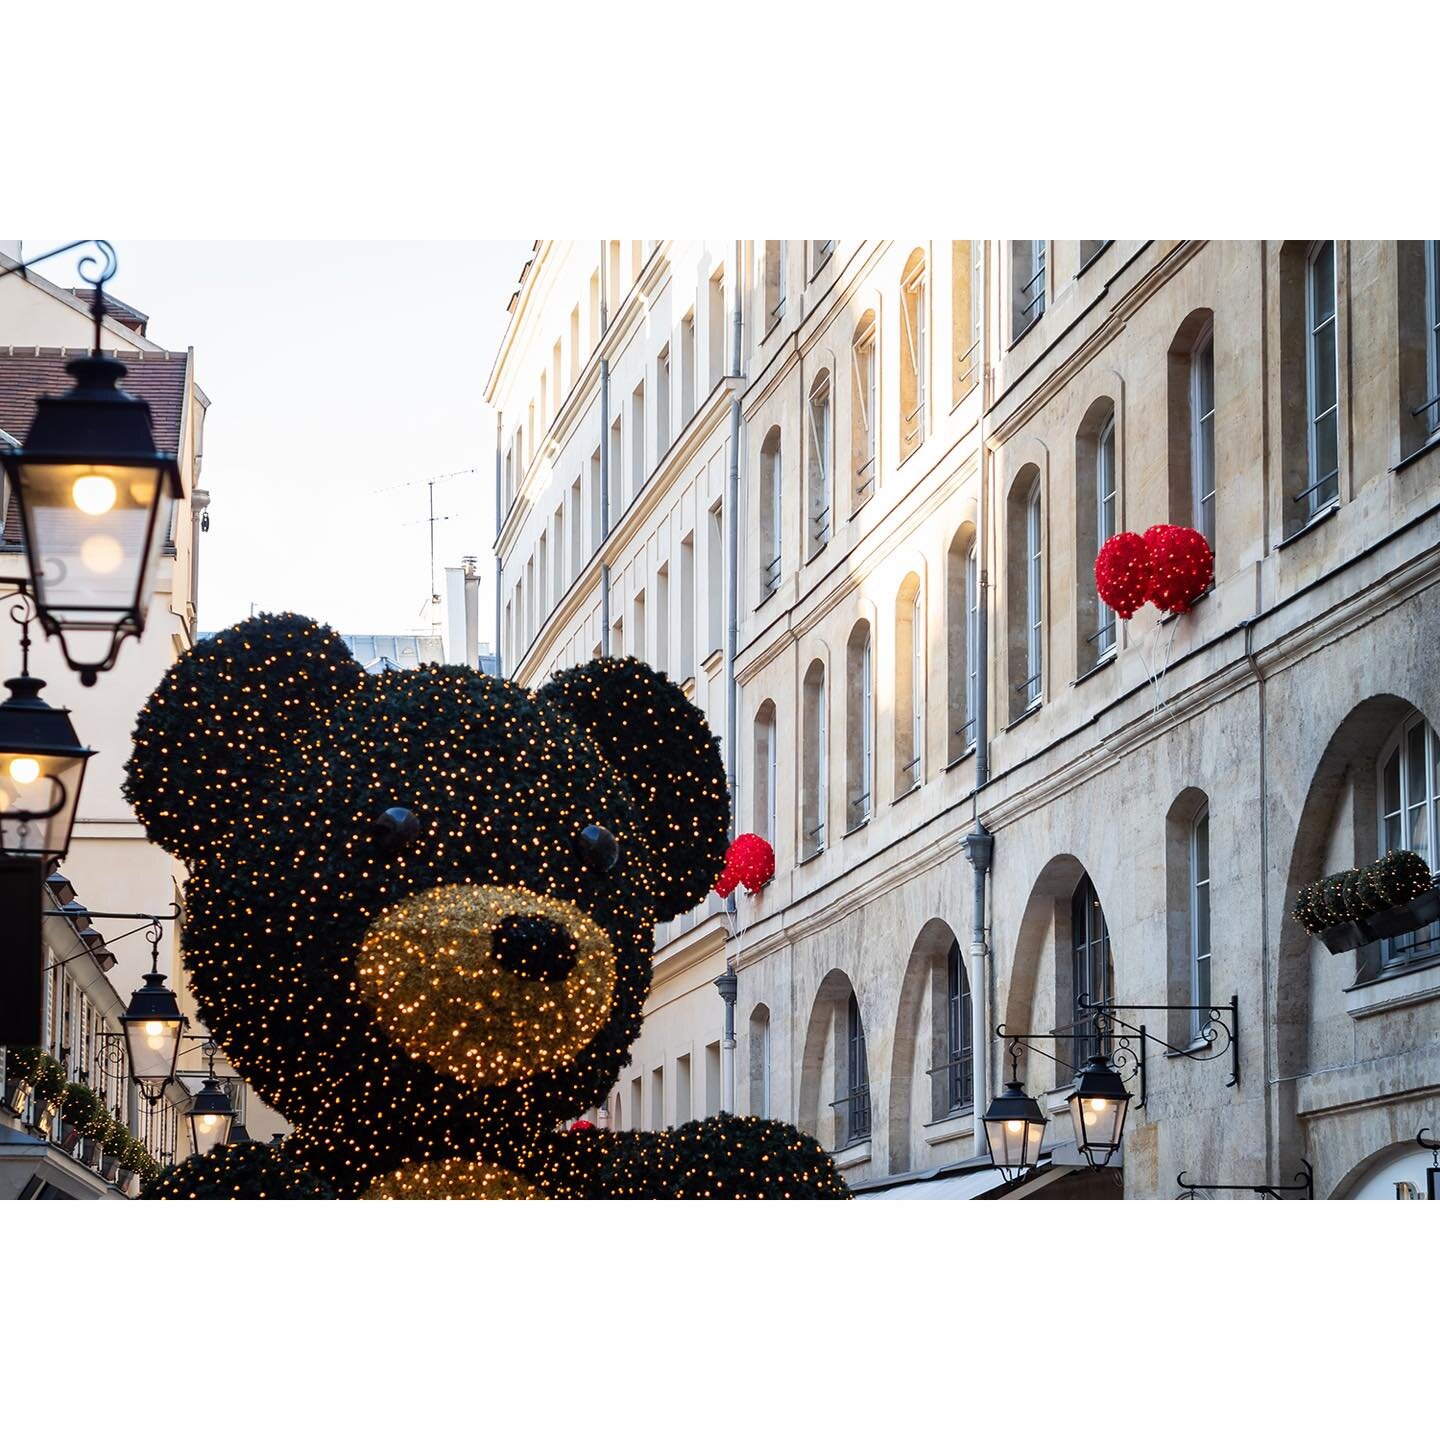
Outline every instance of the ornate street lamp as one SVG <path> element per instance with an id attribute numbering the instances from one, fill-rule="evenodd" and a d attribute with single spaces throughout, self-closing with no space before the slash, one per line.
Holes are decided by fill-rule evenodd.
<path id="1" fill-rule="evenodd" d="M 214 1058 L 218 1047 L 211 1041 L 207 1041 L 203 1048 L 209 1060 L 209 1074 L 201 1089 L 192 1099 L 188 1116 L 193 1152 L 198 1155 L 206 1154 L 215 1147 L 228 1143 L 236 1114 L 227 1093 L 216 1077 L 214 1071 Z"/>
<path id="2" fill-rule="evenodd" d="M 66 367 L 76 384 L 62 396 L 41 396 L 23 446 L 0 457 L 14 487 L 33 596 L 42 628 L 60 641 L 68 665 L 90 686 L 99 672 L 111 669 L 123 639 L 142 634 L 149 597 L 150 577 L 164 537 L 163 502 L 184 495 L 176 456 L 156 449 L 149 404 L 119 387 L 127 369 L 115 357 L 101 354 L 104 282 L 116 272 L 115 252 L 104 242 L 95 242 L 104 257 L 104 269 L 93 278 L 94 354 L 72 360 Z M 22 264 L 0 274 L 25 271 Z"/>
<path id="3" fill-rule="evenodd" d="M 67 709 L 57 709 L 40 697 L 46 682 L 28 673 L 28 619 L 23 619 L 22 674 L 5 682 L 11 694 L 0 706 L 0 851 L 9 856 L 28 856 L 45 859 L 62 857 L 68 849 L 86 765 L 93 751 L 80 743 Z"/>
<path id="4" fill-rule="evenodd" d="M 985 1132 L 992 1163 L 1009 1182 L 1038 1165 L 1045 1131 L 1048 1120 L 1037 1101 L 1026 1094 L 1017 1078 L 1006 1084 L 1005 1092 L 992 1100 L 984 1115 Z"/>
<path id="5" fill-rule="evenodd" d="M 1095 1053 L 1076 1076 L 1076 1087 L 1068 1099 L 1077 1147 L 1092 1167 L 1103 1168 L 1120 1145 L 1130 1096 L 1120 1076 L 1103 1053 Z"/>
<path id="6" fill-rule="evenodd" d="M 158 972 L 159 927 L 157 923 L 148 937 L 152 944 L 152 970 L 145 978 L 145 986 L 134 991 L 127 1009 L 120 1017 L 129 1056 L 131 1074 L 151 1108 L 157 1104 L 165 1088 L 174 1077 L 184 1022 L 175 993 L 164 984 L 165 977 Z"/>

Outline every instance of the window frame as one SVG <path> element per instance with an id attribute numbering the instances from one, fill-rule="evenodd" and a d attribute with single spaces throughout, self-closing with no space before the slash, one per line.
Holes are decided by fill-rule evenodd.
<path id="1" fill-rule="evenodd" d="M 969 738 L 964 747 L 962 754 L 974 748 L 977 742 L 980 664 L 980 612 L 978 543 L 972 538 L 964 560 L 964 578 L 966 602 L 966 677 L 964 721 L 961 728 L 962 738 L 968 733 Z"/>
<path id="2" fill-rule="evenodd" d="M 1427 435 L 1434 437 L 1440 430 L 1440 240 L 1423 241 L 1424 248 L 1427 398 L 1416 410 L 1415 414 L 1422 414 Z"/>
<path id="3" fill-rule="evenodd" d="M 1025 691 L 1025 712 L 1038 708 L 1042 698 L 1044 653 L 1043 638 L 1043 534 L 1041 477 L 1037 475 L 1026 501 L 1026 571 L 1025 588 L 1026 610 L 1026 675 L 1017 688 Z"/>
<path id="4" fill-rule="evenodd" d="M 1094 497 L 1096 509 L 1096 555 L 1114 533 L 1118 522 L 1117 503 L 1117 461 L 1116 416 L 1113 408 L 1097 438 L 1095 454 Z M 1094 636 L 1096 663 L 1113 653 L 1117 644 L 1117 628 L 1115 611 L 1097 593 L 1096 600 L 1098 625 Z"/>
<path id="5" fill-rule="evenodd" d="M 878 327 L 874 318 L 852 337 L 852 398 L 865 438 L 865 456 L 852 479 L 851 514 L 857 512 L 875 493 L 878 470 L 878 420 L 877 411 L 878 389 Z"/>
<path id="6" fill-rule="evenodd" d="M 923 256 L 902 277 L 900 290 L 902 339 L 909 357 L 914 384 L 914 408 L 908 413 L 902 412 L 901 448 L 902 458 L 907 458 L 923 445 L 927 434 L 928 377 L 926 364 L 928 343 L 926 316 L 926 261 Z"/>
<path id="7" fill-rule="evenodd" d="M 1377 858 L 1394 850 L 1416 849 L 1412 824 L 1413 812 L 1423 811 L 1427 829 L 1425 848 L 1420 852 L 1428 865 L 1434 868 L 1437 829 L 1440 825 L 1440 737 L 1422 712 L 1415 710 L 1399 722 L 1378 755 L 1376 775 L 1377 835 L 1376 840 Z M 1423 931 L 1381 940 L 1379 962 L 1382 973 L 1440 959 L 1440 922 L 1435 922 Z M 1413 799 L 1410 754 L 1411 735 L 1418 730 L 1422 731 L 1422 775 L 1426 793 L 1417 801 Z M 1389 811 L 1386 799 L 1386 771 L 1392 758 L 1397 762 L 1397 810 Z M 1397 823 L 1392 833 L 1391 819 Z"/>
<path id="8" fill-rule="evenodd" d="M 1046 307 L 1046 242 L 1042 240 L 1029 240 L 1028 276 L 1015 292 L 1015 300 L 1020 303 L 1012 315 L 1012 344 L 1016 342 L 1032 328 L 1043 317 Z M 1036 292 L 1026 303 L 1022 297 L 1033 288 Z M 1012 242 L 1012 262 L 1015 248 Z"/>
<path id="9" fill-rule="evenodd" d="M 847 1131 L 842 1149 L 872 1137 L 872 1111 L 869 1089 L 867 1044 L 857 998 L 852 988 L 849 995 L 847 1010 L 847 1070 L 844 1100 Z"/>
<path id="10" fill-rule="evenodd" d="M 948 1046 L 947 1067 L 947 1113 L 952 1115 L 974 1110 L 973 999 L 967 971 L 958 941 L 952 939 L 947 959 L 947 1038 Z"/>
<path id="11" fill-rule="evenodd" d="M 1216 506 L 1215 443 L 1214 326 L 1212 321 L 1205 325 L 1192 346 L 1189 359 L 1190 459 L 1192 519 L 1195 529 L 1205 536 L 1213 552 L 1215 545 Z M 1202 411 L 1204 396 L 1201 377 L 1208 371 L 1210 409 Z"/>
<path id="12" fill-rule="evenodd" d="M 806 409 L 810 452 L 806 475 L 807 561 L 814 558 L 828 543 L 832 536 L 832 498 L 834 427 L 834 388 L 830 369 L 823 368 L 811 385 L 807 396 Z M 816 420 L 817 405 L 822 407 L 820 424 Z M 814 509 L 817 498 L 821 502 L 819 510 Z"/>
<path id="13" fill-rule="evenodd" d="M 1338 324 L 1338 257 L 1333 240 L 1314 242 L 1306 257 L 1305 290 L 1306 335 L 1305 342 L 1307 467 L 1307 486 L 1297 499 L 1304 500 L 1306 524 L 1338 501 L 1340 462 L 1340 402 Z M 1318 381 L 1322 357 L 1318 352 L 1317 340 L 1329 328 L 1330 362 L 1333 371 L 1334 401 L 1322 416 L 1316 414 Z M 1329 316 L 1317 320 L 1317 263 L 1328 247 L 1330 258 Z M 1328 421 L 1334 431 L 1335 469 L 1322 477 L 1318 475 L 1318 442 L 1321 424 Z"/>
<path id="14" fill-rule="evenodd" d="M 1207 803 L 1201 806 L 1191 821 L 1188 832 L 1189 882 L 1189 914 L 1190 1004 L 1197 1009 L 1191 1018 L 1190 1037 L 1192 1043 L 1202 1038 L 1207 1027 L 1208 1011 L 1213 999 L 1211 881 L 1209 830 L 1210 809 Z M 1203 877 L 1200 871 L 1203 848 Z"/>

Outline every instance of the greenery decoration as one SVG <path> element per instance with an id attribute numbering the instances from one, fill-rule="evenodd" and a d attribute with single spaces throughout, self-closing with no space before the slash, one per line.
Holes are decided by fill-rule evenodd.
<path id="1" fill-rule="evenodd" d="M 179 1166 L 151 1168 L 141 1194 L 141 1199 L 334 1199 L 336 1193 L 322 1178 L 301 1167 L 281 1148 L 254 1141 L 217 1147 L 204 1155 L 192 1156 Z"/>
<path id="2" fill-rule="evenodd" d="M 203 641 L 176 662 L 139 714 L 126 792 L 152 838 L 187 862 L 187 973 L 207 1028 L 258 1093 L 297 1127 L 282 1147 L 222 1147 L 169 1172 L 149 1188 L 157 1196 L 334 1194 L 839 1195 L 849 1193 L 820 1146 L 791 1127 L 724 1115 L 660 1136 L 563 1131 L 565 1123 L 605 1100 L 639 1030 L 650 979 L 653 927 L 701 901 L 723 868 L 729 805 L 719 749 L 699 713 L 670 681 L 635 659 L 598 660 L 563 673 L 537 692 L 457 665 L 365 675 L 334 631 L 302 616 L 261 614 Z"/>
<path id="3" fill-rule="evenodd" d="M 1425 861 L 1413 851 L 1394 851 L 1370 865 L 1332 874 L 1305 886 L 1298 892 L 1292 915 L 1310 934 L 1316 935 L 1346 922 L 1363 920 L 1381 911 L 1406 903 L 1427 891 L 1436 883 Z"/>

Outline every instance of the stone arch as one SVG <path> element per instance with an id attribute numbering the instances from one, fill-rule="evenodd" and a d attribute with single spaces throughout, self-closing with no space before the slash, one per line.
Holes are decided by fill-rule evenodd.
<path id="1" fill-rule="evenodd" d="M 955 932 L 946 921 L 935 916 L 925 923 L 913 944 L 901 982 L 892 1049 L 887 1107 L 888 1119 L 888 1174 L 904 1174 L 912 1167 L 911 1133 L 914 1105 L 914 1069 L 917 1053 L 925 1054 L 920 1026 L 925 1012 L 925 998 L 937 965 L 944 967 L 951 945 L 959 943 Z M 932 1002 L 932 1031 L 934 1026 Z"/>
<path id="2" fill-rule="evenodd" d="M 825 1093 L 826 1074 L 834 1077 L 838 1050 L 844 1042 L 844 1020 L 851 995 L 860 1007 L 862 1025 L 867 1035 L 873 1033 L 868 1023 L 864 1007 L 848 974 L 837 968 L 829 971 L 820 982 L 811 1005 L 801 1056 L 800 1090 L 797 1116 L 799 1127 L 819 1140 L 829 1148 L 834 1148 L 837 1132 L 830 1100 L 836 1097 Z"/>
<path id="3" fill-rule="evenodd" d="M 1369 697 L 1354 705 L 1334 729 L 1313 770 L 1295 828 L 1278 924 L 1274 1008 L 1277 1064 L 1281 1075 L 1297 1075 L 1307 1068 L 1310 1043 L 1310 969 L 1307 960 L 1313 940 L 1292 915 L 1298 889 L 1321 876 L 1328 841 L 1353 783 L 1356 801 L 1351 807 L 1354 855 L 1362 863 L 1374 857 L 1376 850 L 1375 760 L 1401 719 L 1413 710 L 1420 710 L 1433 726 L 1434 716 L 1408 699 L 1389 692 Z"/>

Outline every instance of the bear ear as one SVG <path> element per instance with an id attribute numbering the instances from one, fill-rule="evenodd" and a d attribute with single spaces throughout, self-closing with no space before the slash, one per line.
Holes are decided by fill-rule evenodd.
<path id="1" fill-rule="evenodd" d="M 341 695 L 361 681 L 364 673 L 336 632 L 306 617 L 288 613 L 257 615 L 197 643 L 171 666 L 140 712 L 126 771 L 125 794 L 152 839 L 191 864 L 213 849 L 250 798 L 285 770 L 294 771 L 313 761 L 307 742 L 317 738 Z"/>
<path id="2" fill-rule="evenodd" d="M 602 754 L 627 783 L 636 802 L 654 869 L 652 903 L 658 919 L 671 919 L 703 900 L 723 867 L 729 824 L 728 789 L 719 747 L 702 714 L 669 679 L 636 659 L 597 659 L 557 674 L 538 692 L 540 697 L 568 714 L 589 733 Z"/>

